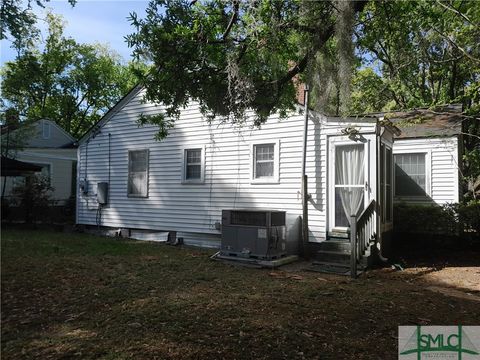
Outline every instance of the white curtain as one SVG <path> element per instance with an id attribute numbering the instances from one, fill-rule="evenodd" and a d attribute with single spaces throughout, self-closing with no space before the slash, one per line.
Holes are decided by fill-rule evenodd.
<path id="1" fill-rule="evenodd" d="M 342 206 L 349 223 L 350 223 L 350 215 L 358 215 L 359 211 L 363 209 L 364 185 L 364 145 L 356 145 L 340 146 L 336 147 L 335 160 L 336 167 L 335 170 L 335 182 L 340 193 L 340 195 Z M 339 187 L 338 185 L 345 185 Z"/>

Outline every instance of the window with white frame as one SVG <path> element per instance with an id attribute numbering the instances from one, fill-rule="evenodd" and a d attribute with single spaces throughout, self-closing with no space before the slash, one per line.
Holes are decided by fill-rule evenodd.
<path id="1" fill-rule="evenodd" d="M 41 172 L 39 175 L 43 177 L 45 179 L 49 181 L 51 181 L 51 165 L 49 164 L 44 164 L 36 163 L 35 165 L 42 167 L 41 168 Z"/>
<path id="2" fill-rule="evenodd" d="M 381 173 L 380 178 L 380 206 L 382 207 L 381 216 L 382 222 L 388 223 L 392 221 L 392 206 L 393 200 L 392 177 L 392 149 L 388 146 L 383 143 L 381 144 L 380 163 L 380 169 Z"/>
<path id="3" fill-rule="evenodd" d="M 204 165 L 203 156 L 203 148 L 192 148 L 190 149 L 185 149 L 184 152 L 183 182 L 186 183 L 200 183 L 204 181 L 203 170 Z"/>
<path id="4" fill-rule="evenodd" d="M 427 166 L 427 153 L 405 153 L 403 154 L 394 154 L 395 170 L 395 196 L 400 197 L 424 197 L 428 195 L 427 186 L 428 181 Z"/>
<path id="5" fill-rule="evenodd" d="M 252 165 L 252 182 L 278 182 L 278 161 L 279 157 L 278 150 L 279 145 L 278 141 L 271 143 L 258 143 L 252 145 L 252 153 L 253 157 L 251 167 Z"/>
<path id="6" fill-rule="evenodd" d="M 392 160 L 393 158 L 392 153 L 392 149 L 386 146 L 385 159 L 385 208 L 386 206 L 385 213 L 385 219 L 388 223 L 393 220 L 393 200 L 392 177 Z"/>
<path id="7" fill-rule="evenodd" d="M 12 187 L 20 187 L 25 185 L 26 180 L 24 176 L 14 176 L 16 177 L 12 177 Z"/>
<path id="8" fill-rule="evenodd" d="M 50 123 L 46 122 L 48 121 L 43 121 L 42 124 L 42 131 L 43 139 L 48 139 L 50 138 L 51 128 Z"/>
<path id="9" fill-rule="evenodd" d="M 148 150 L 132 150 L 128 152 L 128 197 L 148 197 L 148 170 L 149 154 Z"/>

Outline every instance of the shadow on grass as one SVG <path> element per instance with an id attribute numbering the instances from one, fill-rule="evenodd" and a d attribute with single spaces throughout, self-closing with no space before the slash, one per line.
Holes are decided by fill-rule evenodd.
<path id="1" fill-rule="evenodd" d="M 434 276 L 448 269 L 470 271 L 468 267 L 410 267 L 401 272 L 385 269 L 372 271 L 355 281 L 343 277 L 297 272 L 294 277 L 289 272 L 238 268 L 211 261 L 208 251 L 123 240 L 109 239 L 79 234 L 66 234 L 46 232 L 6 231 L 2 235 L 2 354 L 5 359 L 62 358 L 138 359 L 210 359 L 214 358 L 261 359 L 349 359 L 396 358 L 397 325 L 424 324 L 476 324 L 480 321 L 477 302 L 432 291 L 428 287 L 451 287 L 466 293 L 469 284 L 455 283 L 455 274 L 447 274 L 454 282 L 447 285 Z"/>

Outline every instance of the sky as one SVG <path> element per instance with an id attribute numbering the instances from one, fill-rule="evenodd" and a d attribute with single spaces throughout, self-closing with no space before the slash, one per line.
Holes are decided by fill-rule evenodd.
<path id="1" fill-rule="evenodd" d="M 124 36 L 134 32 L 134 28 L 130 24 L 127 18 L 130 12 L 136 12 L 140 18 L 144 16 L 148 1 L 140 0 L 78 0 L 74 8 L 67 1 L 54 0 L 47 3 L 47 7 L 51 9 L 53 13 L 62 15 L 67 23 L 65 30 L 65 35 L 73 37 L 77 42 L 84 43 L 98 43 L 107 44 L 122 56 L 125 61 L 129 61 L 131 52 L 124 40 Z M 15 60 L 15 52 L 10 47 L 11 43 L 7 40 L 1 40 L 0 55 L 1 64 L 7 61 Z M 35 5 L 32 5 L 34 12 L 41 18 L 45 18 L 45 10 Z M 39 21 L 39 27 L 44 28 L 41 21 Z"/>

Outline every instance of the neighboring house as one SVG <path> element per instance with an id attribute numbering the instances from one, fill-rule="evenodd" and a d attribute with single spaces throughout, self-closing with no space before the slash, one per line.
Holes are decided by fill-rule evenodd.
<path id="1" fill-rule="evenodd" d="M 2 141 L 5 146 L 7 140 L 7 136 L 14 138 L 20 131 L 24 131 L 22 142 L 22 147 L 17 151 L 13 149 L 15 159 L 27 163 L 34 164 L 41 167 L 41 174 L 49 178 L 51 186 L 55 189 L 52 194 L 52 200 L 55 200 L 56 205 L 63 205 L 75 195 L 76 183 L 76 171 L 77 151 L 75 143 L 75 139 L 54 122 L 49 120 L 39 120 L 29 125 L 27 131 L 22 127 L 15 129 L 6 127 L 2 127 Z M 6 182 L 5 195 L 7 198 L 11 196 L 13 187 L 24 182 L 25 180 L 24 176 L 8 176 Z M 4 185 L 4 179 L 2 175 L 2 188 Z"/>

